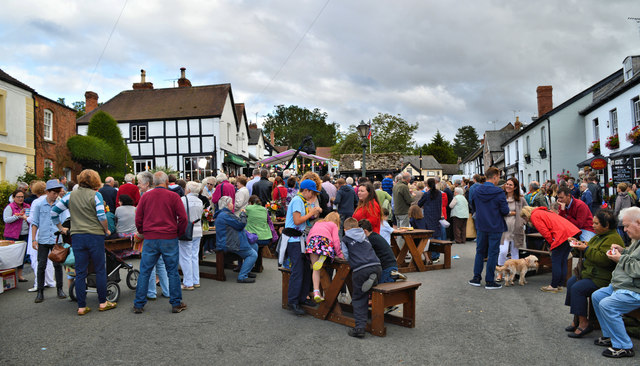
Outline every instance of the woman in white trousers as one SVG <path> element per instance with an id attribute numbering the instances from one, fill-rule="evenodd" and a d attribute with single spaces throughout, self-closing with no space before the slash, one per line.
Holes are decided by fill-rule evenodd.
<path id="1" fill-rule="evenodd" d="M 194 182 L 188 182 L 186 186 L 186 195 L 181 199 L 187 211 L 190 222 L 194 222 L 192 240 L 188 241 L 179 240 L 179 263 L 183 273 L 183 280 L 182 289 L 188 291 L 200 287 L 199 267 L 198 256 L 202 234 L 202 228 L 201 221 L 203 210 L 203 203 L 198 197 L 201 187 L 200 183 Z"/>

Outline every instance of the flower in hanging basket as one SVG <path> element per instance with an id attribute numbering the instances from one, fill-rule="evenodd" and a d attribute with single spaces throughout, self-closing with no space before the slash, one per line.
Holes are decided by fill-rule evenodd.
<path id="1" fill-rule="evenodd" d="M 600 150 L 600 140 L 594 140 L 589 147 L 588 152 L 589 153 L 591 153 L 595 155 L 599 154 Z"/>
<path id="2" fill-rule="evenodd" d="M 530 154 L 526 154 L 525 152 L 524 157 L 526 159 L 530 158 Z"/>
<path id="3" fill-rule="evenodd" d="M 544 153 L 546 152 L 546 148 L 544 147 L 540 147 L 539 149 L 539 153 Z"/>
<path id="4" fill-rule="evenodd" d="M 609 136 L 605 145 L 607 148 L 612 150 L 615 149 L 619 148 L 619 138 L 618 134 L 614 134 L 616 135 Z"/>
<path id="5" fill-rule="evenodd" d="M 636 125 L 638 126 L 633 127 L 630 132 L 626 135 L 628 141 L 634 144 L 640 144 L 640 125 Z"/>

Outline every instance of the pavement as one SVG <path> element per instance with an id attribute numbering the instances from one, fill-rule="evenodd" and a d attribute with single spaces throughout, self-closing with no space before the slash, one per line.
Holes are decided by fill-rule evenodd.
<path id="1" fill-rule="evenodd" d="M 453 245 L 452 253 L 461 257 L 453 260 L 451 269 L 408 274 L 408 279 L 423 282 L 417 293 L 417 323 L 414 329 L 387 324 L 387 336 L 382 338 L 368 334 L 364 340 L 347 337 L 347 327 L 308 316 L 297 317 L 281 308 L 281 277 L 275 260 L 264 259 L 265 271 L 258 275 L 256 284 L 236 284 L 234 271 L 228 270 L 226 283 L 202 278 L 202 288 L 182 293 L 188 310 L 173 315 L 167 298 L 147 303 L 144 314 L 132 314 L 134 292 L 127 288 L 124 279 L 125 271 L 121 271 L 121 296 L 116 309 L 102 313 L 97 311 L 98 302 L 96 293 L 88 293 L 87 302 L 93 311 L 82 317 L 76 315 L 76 303 L 55 298 L 55 289 L 46 290 L 44 303 L 34 304 L 35 294 L 25 291 L 33 282 L 19 284 L 19 288 L 0 294 L 0 365 L 282 365 L 286 364 L 323 365 L 367 364 L 398 365 L 639 365 L 640 357 L 610 360 L 600 355 L 604 348 L 593 345 L 593 340 L 601 335 L 597 330 L 582 339 L 569 339 L 564 329 L 573 319 L 564 303 L 564 294 L 542 293 L 539 288 L 550 283 L 551 273 L 529 276 L 527 285 L 491 290 L 466 284 L 472 276 L 475 242 Z M 635 351 L 640 351 L 639 340 L 633 339 Z M 26 271 L 26 277 L 33 281 L 33 273 Z"/>

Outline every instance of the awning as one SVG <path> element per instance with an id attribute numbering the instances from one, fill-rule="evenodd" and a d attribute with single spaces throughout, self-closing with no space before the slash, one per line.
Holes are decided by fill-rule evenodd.
<path id="1" fill-rule="evenodd" d="M 292 156 L 295 154 L 296 150 L 294 149 L 290 149 L 276 155 L 266 158 L 258 162 L 260 164 L 264 164 L 273 165 L 277 164 L 288 163 Z M 302 151 L 298 152 L 298 156 L 308 159 L 320 162 L 326 162 L 328 159 L 315 155 L 306 153 Z"/>
<path id="2" fill-rule="evenodd" d="M 631 146 L 620 151 L 610 154 L 609 159 L 614 159 L 622 157 L 633 156 L 639 156 L 640 158 L 640 145 L 635 144 Z"/>
<path id="3" fill-rule="evenodd" d="M 577 164 L 577 167 L 580 168 L 587 166 L 590 166 L 592 161 L 596 159 L 604 159 L 606 160 L 607 158 L 601 155 L 597 155 L 592 157 Z"/>
<path id="4" fill-rule="evenodd" d="M 228 152 L 225 152 L 224 162 L 233 164 L 237 165 L 241 167 L 246 167 L 247 165 L 242 157 L 236 155 Z"/>

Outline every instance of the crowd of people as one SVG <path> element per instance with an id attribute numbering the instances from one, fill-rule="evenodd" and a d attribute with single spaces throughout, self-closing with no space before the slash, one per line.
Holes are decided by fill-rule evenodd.
<path id="1" fill-rule="evenodd" d="M 106 300 L 105 238 L 132 238 L 143 241 L 143 246 L 122 255 L 140 254 L 140 271 L 133 309 L 136 314 L 143 313 L 147 302 L 157 298 L 156 282 L 160 285 L 161 294 L 168 299 L 175 314 L 188 308 L 182 299 L 182 291 L 192 291 L 200 287 L 199 264 L 200 244 L 207 229 L 216 226 L 215 245 L 205 245 L 205 254 L 214 249 L 234 253 L 240 257 L 237 282 L 245 284 L 255 283 L 257 276 L 256 262 L 261 247 L 278 244 L 279 263 L 291 269 L 288 287 L 288 309 L 296 315 L 304 315 L 303 305 L 313 306 L 325 300 L 319 281 L 324 263 L 339 258 L 347 260 L 352 268 L 353 293 L 351 297 L 356 323 L 348 335 L 363 338 L 367 317 L 368 293 L 375 284 L 407 279 L 398 270 L 396 259 L 390 245 L 392 232 L 397 229 L 424 229 L 433 231 L 433 238 L 465 243 L 470 226 L 476 236 L 476 253 L 470 285 L 480 287 L 484 271 L 485 289 L 500 289 L 502 278 L 495 276 L 495 268 L 504 264 L 508 258 L 518 259 L 527 232 L 536 231 L 549 243 L 552 265 L 551 283 L 540 290 L 556 294 L 566 288 L 566 304 L 574 318 L 566 329 L 572 338 L 580 338 L 594 330 L 587 317 L 587 300 L 590 296 L 604 333 L 595 343 L 608 348 L 602 354 L 611 357 L 633 356 L 633 350 L 619 315 L 640 306 L 640 286 L 633 285 L 640 274 L 638 242 L 640 238 L 640 210 L 634 185 L 619 183 L 613 209 L 603 207 L 602 190 L 595 175 L 585 175 L 583 181 L 531 182 L 527 191 L 515 177 L 502 181 L 499 169 L 489 168 L 484 175 L 452 182 L 429 176 L 426 182 L 414 181 L 410 173 L 388 174 L 381 180 L 323 177 L 310 171 L 299 177 L 288 170 L 278 175 L 266 169 L 255 169 L 251 177 L 229 177 L 223 173 L 197 181 L 188 182 L 163 172 L 127 174 L 122 185 L 109 176 L 102 182 L 98 173 L 88 168 L 79 174 L 77 184 L 61 179 L 19 184 L 4 212 L 5 239 L 29 241 L 27 256 L 34 270 L 35 303 L 44 301 L 44 287 L 57 287 L 57 298 L 66 298 L 63 288 L 63 266 L 46 258 L 57 240 L 57 232 L 70 235 L 75 259 L 75 268 L 65 268 L 68 278 L 74 278 L 79 316 L 91 311 L 86 302 L 86 282 L 89 262 L 93 262 L 100 311 L 112 310 L 118 304 Z M 579 271 L 565 283 L 568 256 L 572 251 L 580 260 Z M 284 228 L 279 232 L 272 223 L 275 217 L 284 218 Z M 423 259 L 432 263 L 439 261 L 439 253 L 432 251 L 432 257 Z M 26 282 L 20 265 L 17 272 L 19 282 Z"/>

